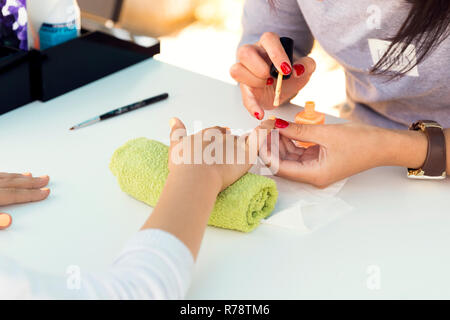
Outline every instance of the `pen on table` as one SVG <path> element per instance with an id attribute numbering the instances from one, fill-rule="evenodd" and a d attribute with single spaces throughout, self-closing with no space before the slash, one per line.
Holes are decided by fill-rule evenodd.
<path id="1" fill-rule="evenodd" d="M 87 120 L 70 128 L 70 130 L 73 130 L 88 126 L 95 123 L 111 118 L 115 117 L 120 115 L 131 111 L 136 110 L 149 105 L 166 99 L 169 97 L 168 93 L 164 93 L 159 95 L 125 106 L 108 112 L 96 117 Z"/>

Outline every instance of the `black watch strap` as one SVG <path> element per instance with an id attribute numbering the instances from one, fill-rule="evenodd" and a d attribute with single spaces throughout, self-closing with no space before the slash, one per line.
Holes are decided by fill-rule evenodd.
<path id="1" fill-rule="evenodd" d="M 431 120 L 422 120 L 412 124 L 409 130 L 420 130 L 426 134 L 428 141 L 428 147 L 426 159 L 422 167 L 417 169 L 408 169 L 408 177 L 412 178 L 427 179 L 427 178 L 434 179 L 442 179 L 446 177 L 446 146 L 445 137 L 442 126 L 436 122 Z"/>

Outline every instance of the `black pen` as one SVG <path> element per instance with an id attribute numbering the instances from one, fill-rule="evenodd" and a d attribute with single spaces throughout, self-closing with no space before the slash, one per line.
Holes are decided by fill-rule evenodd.
<path id="1" fill-rule="evenodd" d="M 70 130 L 73 130 L 81 128 L 110 118 L 115 117 L 120 115 L 146 106 L 166 99 L 169 97 L 168 92 L 160 95 L 143 100 L 123 107 L 110 111 L 101 115 L 85 121 L 70 128 Z"/>

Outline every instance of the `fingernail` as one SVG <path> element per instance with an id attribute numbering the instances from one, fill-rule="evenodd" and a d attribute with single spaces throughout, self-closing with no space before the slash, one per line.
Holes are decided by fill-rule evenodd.
<path id="1" fill-rule="evenodd" d="M 289 124 L 290 123 L 282 119 L 277 118 L 275 121 L 275 127 L 278 128 L 286 128 Z"/>
<path id="2" fill-rule="evenodd" d="M 45 192 L 49 192 L 51 190 L 48 188 L 41 188 L 40 190 Z"/>
<path id="3" fill-rule="evenodd" d="M 50 177 L 47 175 L 42 175 L 44 176 L 40 176 L 39 178 L 44 179 L 46 179 Z"/>
<path id="4" fill-rule="evenodd" d="M 305 67 L 301 64 L 297 64 L 292 67 L 295 69 L 297 76 L 301 76 L 305 71 Z"/>
<path id="5" fill-rule="evenodd" d="M 171 129 L 175 124 L 176 122 L 176 119 L 175 118 L 171 118 L 169 121 L 169 125 Z"/>
<path id="6" fill-rule="evenodd" d="M 33 175 L 29 172 L 27 172 L 22 174 L 25 176 L 31 176 Z"/>
<path id="7" fill-rule="evenodd" d="M 12 221 L 12 217 L 8 214 L 4 213 L 0 213 L 0 230 L 8 228 L 11 225 Z"/>
<path id="8" fill-rule="evenodd" d="M 268 77 L 266 84 L 268 85 L 272 85 L 274 82 L 274 80 L 271 76 L 269 79 Z"/>
<path id="9" fill-rule="evenodd" d="M 254 115 L 259 121 L 260 119 L 260 113 L 259 112 L 255 112 Z"/>
<path id="10" fill-rule="evenodd" d="M 269 120 L 276 120 L 276 117 L 275 116 L 271 116 L 270 115 Z"/>
<path id="11" fill-rule="evenodd" d="M 282 71 L 285 75 L 289 75 L 292 71 L 292 70 L 290 66 L 287 62 L 283 62 L 280 67 Z"/>

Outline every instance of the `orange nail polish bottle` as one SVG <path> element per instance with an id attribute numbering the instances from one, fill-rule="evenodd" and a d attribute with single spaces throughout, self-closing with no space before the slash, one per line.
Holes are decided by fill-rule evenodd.
<path id="1" fill-rule="evenodd" d="M 324 124 L 325 122 L 325 116 L 323 113 L 317 112 L 315 110 L 315 103 L 312 101 L 306 101 L 304 110 L 298 113 L 295 118 L 295 123 L 300 124 Z M 297 141 L 293 142 L 299 147 L 307 148 L 316 144 L 313 143 Z"/>

